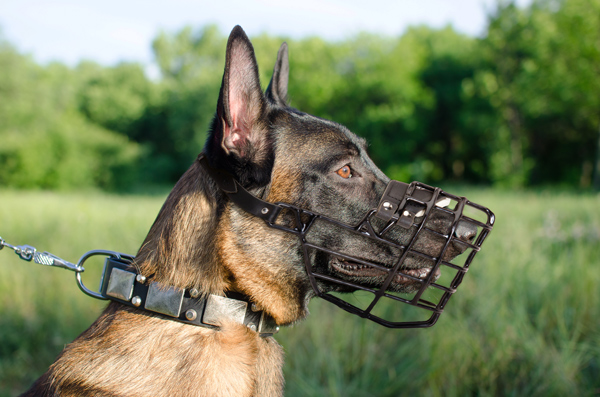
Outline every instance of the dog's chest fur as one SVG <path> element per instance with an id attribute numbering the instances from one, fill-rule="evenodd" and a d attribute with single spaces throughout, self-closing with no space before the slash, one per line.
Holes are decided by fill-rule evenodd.
<path id="1" fill-rule="evenodd" d="M 219 331 L 188 325 L 118 309 L 112 303 L 105 313 L 83 334 L 74 342 L 69 344 L 47 373 L 38 383 L 59 386 L 48 388 L 49 395 L 72 396 L 162 396 L 166 397 L 187 396 L 276 396 L 282 394 L 284 382 L 281 369 L 283 361 L 283 350 L 273 337 L 262 338 L 243 325 L 234 323 L 224 323 Z M 32 395 L 45 394 L 46 390 L 37 389 Z M 145 317 L 141 322 L 140 316 Z"/>

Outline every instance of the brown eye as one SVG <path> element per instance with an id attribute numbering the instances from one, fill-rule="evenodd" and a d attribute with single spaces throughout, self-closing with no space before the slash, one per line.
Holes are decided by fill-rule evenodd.
<path id="1" fill-rule="evenodd" d="M 337 174 L 343 178 L 348 179 L 352 177 L 352 170 L 349 165 L 345 165 L 337 171 L 336 172 Z"/>

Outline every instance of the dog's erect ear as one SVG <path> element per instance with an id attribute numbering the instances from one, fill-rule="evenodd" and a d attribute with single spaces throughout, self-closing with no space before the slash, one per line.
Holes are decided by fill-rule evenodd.
<path id="1" fill-rule="evenodd" d="M 286 42 L 284 42 L 279 49 L 276 62 L 271 80 L 266 92 L 267 99 L 274 104 L 285 107 L 288 107 L 288 100 L 287 95 L 289 75 L 288 46 Z"/>
<path id="2" fill-rule="evenodd" d="M 217 107 L 217 122 L 214 126 L 213 137 L 225 152 L 226 155 L 234 155 L 240 162 L 253 162 L 252 158 L 260 152 L 266 140 L 265 124 L 262 119 L 265 111 L 265 100 L 260 85 L 258 69 L 253 47 L 245 33 L 239 25 L 232 30 L 227 44 L 225 69 Z"/>

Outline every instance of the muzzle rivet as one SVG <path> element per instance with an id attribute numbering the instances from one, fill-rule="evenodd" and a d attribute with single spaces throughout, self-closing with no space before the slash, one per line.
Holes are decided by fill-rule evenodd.
<path id="1" fill-rule="evenodd" d="M 254 303 L 252 303 L 251 306 L 251 310 L 254 312 L 258 312 L 260 310 L 256 304 Z"/>
<path id="2" fill-rule="evenodd" d="M 190 296 L 193 298 L 197 298 L 200 294 L 199 290 L 195 288 L 193 288 L 189 290 Z"/>
<path id="3" fill-rule="evenodd" d="M 194 309 L 190 309 L 186 311 L 185 316 L 187 320 L 192 321 L 196 319 L 197 317 L 197 313 Z"/>
<path id="4" fill-rule="evenodd" d="M 134 306 L 139 307 L 141 305 L 142 301 L 140 297 L 138 296 L 134 296 L 131 300 L 131 302 Z"/>
<path id="5" fill-rule="evenodd" d="M 385 201 L 382 205 L 383 209 L 387 211 L 389 211 L 393 209 L 393 205 L 389 202 Z"/>
<path id="6" fill-rule="evenodd" d="M 256 331 L 256 325 L 253 323 L 249 323 L 248 326 L 252 331 Z"/>
<path id="7" fill-rule="evenodd" d="M 139 273 L 136 277 L 137 282 L 143 284 L 146 282 L 146 277 L 140 274 Z"/>
<path id="8" fill-rule="evenodd" d="M 264 207 L 263 209 L 262 207 L 261 213 L 263 214 L 267 214 L 269 211 L 270 210 L 266 207 Z"/>

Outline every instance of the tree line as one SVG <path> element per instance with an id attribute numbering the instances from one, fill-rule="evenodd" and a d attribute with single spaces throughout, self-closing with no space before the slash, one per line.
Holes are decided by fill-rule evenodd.
<path id="1" fill-rule="evenodd" d="M 508 187 L 556 185 L 587 189 L 600 186 L 600 0 L 539 0 L 524 8 L 500 0 L 488 18 L 487 32 L 480 39 L 463 35 L 448 27 L 439 30 L 421 26 L 410 28 L 398 38 L 362 33 L 343 41 L 332 42 L 316 37 L 292 39 L 264 34 L 253 38 L 264 88 L 268 83 L 279 44 L 285 39 L 290 47 L 290 105 L 303 111 L 340 122 L 368 140 L 372 157 L 391 178 L 408 181 L 477 183 Z M 184 172 L 202 148 L 215 108 L 223 69 L 226 34 L 211 25 L 196 29 L 188 26 L 177 32 L 160 32 L 151 43 L 161 77 L 150 80 L 139 63 L 123 63 L 108 67 L 85 61 L 72 69 L 58 62 L 41 66 L 3 39 L 0 43 L 0 185 L 21 188 L 69 189 L 90 186 L 120 190 L 147 183 L 172 183 Z"/>

